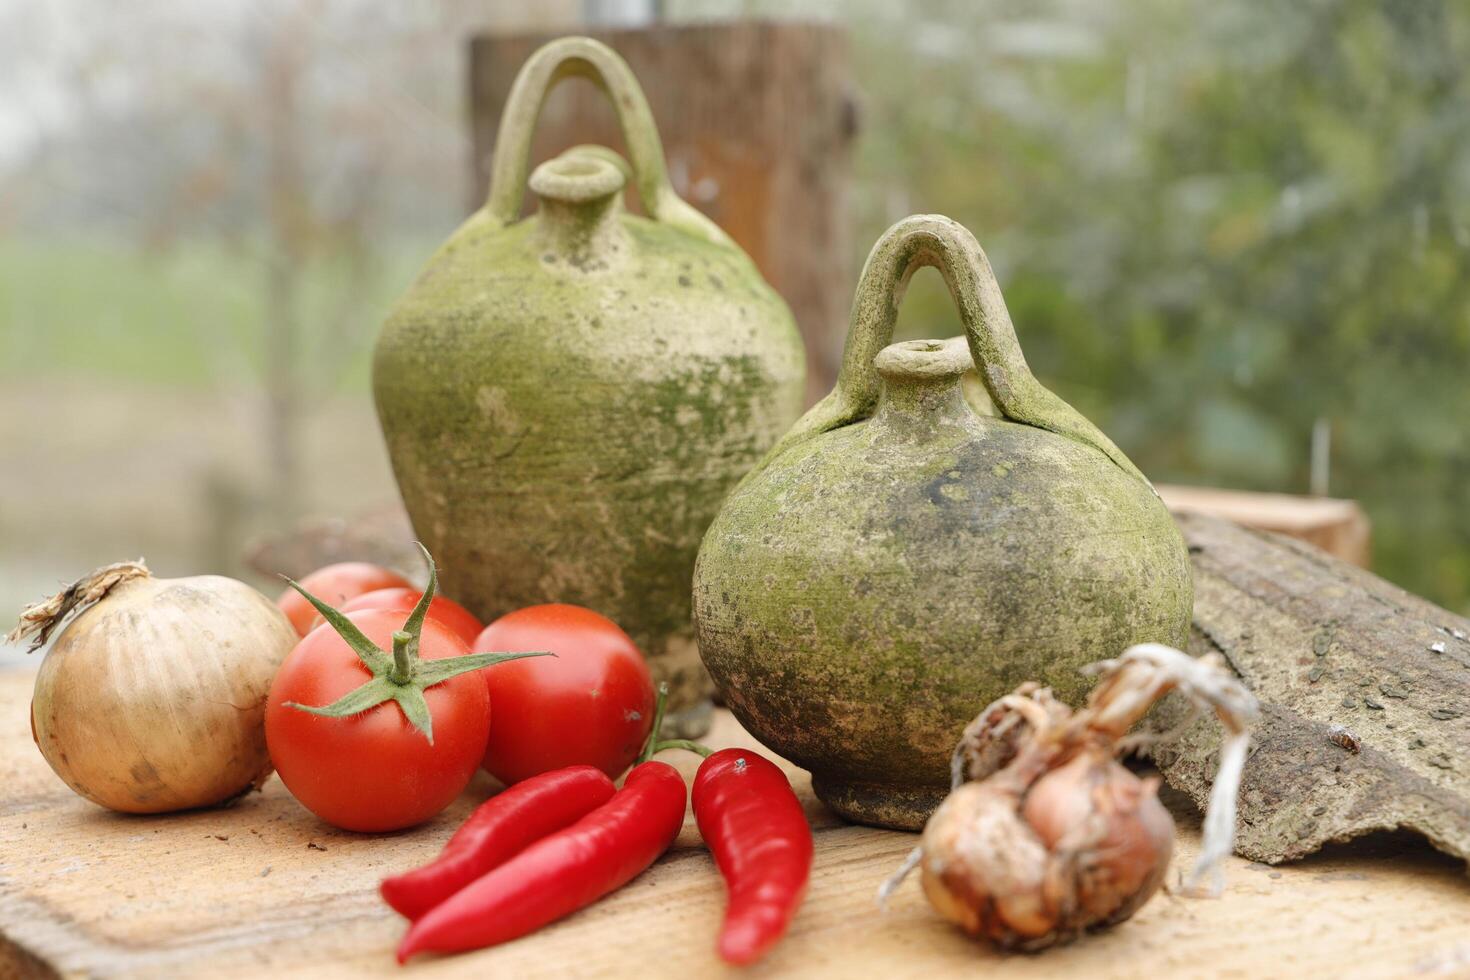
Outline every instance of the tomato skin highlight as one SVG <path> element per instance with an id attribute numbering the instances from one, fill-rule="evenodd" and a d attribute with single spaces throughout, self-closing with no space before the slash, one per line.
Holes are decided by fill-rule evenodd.
<path id="1" fill-rule="evenodd" d="M 631 638 L 615 623 L 594 611 L 566 603 L 532 606 L 503 616 L 487 626 L 473 645 L 474 652 L 548 650 L 557 657 L 533 658 L 500 664 L 482 673 L 497 717 L 486 746 L 483 766 L 503 783 L 512 784 L 543 772 L 580 764 L 594 765 L 615 780 L 637 757 L 652 726 L 655 695 L 651 670 Z"/>
<path id="2" fill-rule="evenodd" d="M 400 964 L 419 952 L 454 952 L 479 948 L 518 938 L 597 901 L 642 873 L 668 849 L 683 825 L 687 793 L 681 774 L 666 763 L 652 760 L 635 767 L 613 799 L 562 831 L 546 836 L 452 896 L 411 925 L 396 953 Z"/>
<path id="3" fill-rule="evenodd" d="M 437 859 L 419 868 L 385 879 L 379 888 L 384 899 L 393 909 L 413 921 L 420 918 L 452 895 L 539 840 L 566 827 L 607 802 L 616 791 L 608 776 L 591 766 L 576 766 L 535 776 L 506 789 L 482 804 L 450 839 Z"/>
<path id="4" fill-rule="evenodd" d="M 433 744 L 407 720 L 398 704 L 390 701 L 348 718 L 323 718 L 286 705 L 287 701 L 316 706 L 328 704 L 372 678 L 370 672 L 330 625 L 322 624 L 306 636 L 286 658 L 273 683 L 267 702 L 265 724 L 268 749 L 276 770 L 295 798 L 324 821 L 352 832 L 383 832 L 411 827 L 433 818 L 465 789 L 482 757 L 492 715 L 481 670 L 459 675 L 424 691 L 433 721 Z M 348 613 L 348 618 L 373 642 L 388 649 L 404 618 L 397 612 L 377 609 Z M 430 660 L 466 654 L 464 642 L 444 624 L 426 618 L 419 647 L 419 657 Z"/>
<path id="5" fill-rule="evenodd" d="M 364 562 L 345 562 L 325 566 L 312 572 L 300 580 L 300 585 L 329 604 L 339 607 L 348 600 L 369 592 L 388 588 L 413 587 L 406 578 L 384 567 Z M 288 586 L 278 598 L 276 604 L 287 616 L 299 636 L 305 637 L 321 621 L 315 608 L 295 590 Z"/>
<path id="6" fill-rule="evenodd" d="M 372 590 L 349 600 L 339 607 L 344 613 L 367 609 L 385 609 L 401 612 L 405 619 L 422 596 L 422 592 L 414 588 L 401 586 Z M 468 645 L 473 643 L 484 628 L 482 623 L 462 605 L 442 595 L 436 595 L 431 601 L 427 614 L 452 630 Z"/>

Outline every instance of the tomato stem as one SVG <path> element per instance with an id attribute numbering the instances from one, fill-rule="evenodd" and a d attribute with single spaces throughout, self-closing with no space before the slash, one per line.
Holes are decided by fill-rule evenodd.
<path id="1" fill-rule="evenodd" d="M 538 656 L 555 656 L 548 651 L 503 653 L 478 653 L 423 661 L 419 660 L 419 644 L 428 608 L 437 588 L 437 572 L 431 555 L 419 544 L 429 570 L 428 582 L 424 592 L 401 629 L 392 634 L 392 655 L 380 649 L 345 615 L 288 578 L 287 582 L 313 606 L 357 655 L 373 678 L 329 705 L 306 705 L 286 701 L 287 706 L 321 717 L 342 718 L 360 714 L 390 700 L 398 704 L 407 720 L 433 744 L 432 717 L 423 693 L 426 689 L 462 674 L 509 660 Z"/>
<path id="2" fill-rule="evenodd" d="M 687 739 L 675 739 L 661 740 L 660 736 L 666 709 L 668 690 L 667 683 L 660 683 L 657 693 L 652 728 L 636 761 L 637 765 L 646 762 L 659 752 L 668 749 L 682 749 L 693 752 L 707 759 L 714 751 L 703 744 Z"/>
<path id="3" fill-rule="evenodd" d="M 653 748 L 654 754 L 669 749 L 683 749 L 697 754 L 706 759 L 713 754 L 714 750 L 700 743 L 687 739 L 671 739 L 657 742 Z"/>
<path id="4" fill-rule="evenodd" d="M 393 642 L 392 649 L 394 664 L 388 678 L 395 684 L 406 685 L 412 680 L 415 672 L 415 656 L 411 647 L 413 635 L 407 631 L 399 630 L 394 633 L 392 638 Z"/>
<path id="5" fill-rule="evenodd" d="M 640 764 L 648 761 L 657 750 L 657 746 L 665 713 L 668 691 L 667 683 L 661 682 L 658 686 L 652 723 L 649 733 L 635 764 Z"/>

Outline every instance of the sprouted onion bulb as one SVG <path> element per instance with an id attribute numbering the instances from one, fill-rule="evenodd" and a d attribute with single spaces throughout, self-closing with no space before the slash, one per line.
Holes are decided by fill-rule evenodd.
<path id="1" fill-rule="evenodd" d="M 60 632 L 38 672 L 32 704 L 32 728 L 37 745 L 55 772 L 78 794 L 110 809 L 134 813 L 156 813 L 223 803 L 261 784 L 272 771 L 263 729 L 264 706 L 275 671 L 298 639 L 288 620 L 270 600 L 244 583 L 215 575 L 168 580 L 153 578 L 141 562 L 125 562 L 101 568 L 52 598 L 27 608 L 10 641 L 34 637 L 34 650 L 73 612 L 81 610 Z"/>
<path id="2" fill-rule="evenodd" d="M 1215 714 L 1227 731 L 1206 817 L 1202 850 L 1183 891 L 1199 893 L 1204 876 L 1213 876 L 1208 891 L 1218 894 L 1218 862 L 1232 851 L 1236 795 L 1248 744 L 1248 727 L 1257 712 L 1255 700 L 1214 655 L 1195 659 L 1169 647 L 1145 643 L 1091 669 L 1102 676 L 1084 708 L 1074 712 L 1037 685 L 1027 684 L 987 707 L 965 731 L 953 757 L 953 791 L 928 822 L 919 847 L 880 891 L 881 903 L 916 864 L 920 869 L 924 891 L 936 909 L 967 932 L 1007 948 L 1035 950 L 1123 921 L 1143 906 L 1162 884 L 1173 849 L 1174 824 L 1157 797 L 1158 778 L 1139 778 L 1116 760 L 1132 744 L 1124 735 L 1156 700 L 1173 689 Z"/>

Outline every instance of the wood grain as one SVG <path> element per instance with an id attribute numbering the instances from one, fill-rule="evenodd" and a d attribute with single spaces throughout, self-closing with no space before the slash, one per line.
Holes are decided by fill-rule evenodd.
<path id="1" fill-rule="evenodd" d="M 1351 500 L 1290 494 L 1253 492 L 1204 487 L 1158 484 L 1155 488 L 1174 515 L 1205 515 L 1224 519 L 1249 528 L 1277 532 L 1309 543 L 1343 560 L 1364 568 L 1369 567 L 1371 555 L 1371 526 L 1366 514 L 1356 502 Z"/>
<path id="2" fill-rule="evenodd" d="M 712 955 L 723 899 L 722 884 L 690 821 L 669 854 L 620 893 L 531 937 L 480 953 L 421 961 L 400 973 L 391 956 L 403 924 L 375 896 L 378 877 L 429 858 L 488 787 L 478 784 L 450 811 L 427 827 L 398 835 L 366 836 L 334 832 L 297 806 L 277 780 L 233 809 L 141 818 L 113 815 L 76 798 L 53 776 L 30 742 L 26 716 L 32 672 L 9 671 L 0 682 L 0 978 L 60 975 L 159 977 L 210 975 L 315 977 L 391 975 L 433 977 L 731 976 Z M 842 825 L 813 800 L 805 774 L 791 770 L 816 831 L 816 864 L 808 898 L 787 940 L 747 976 L 948 977 L 1078 977 L 1470 974 L 1470 887 L 1458 864 L 1408 839 L 1367 842 L 1276 870 L 1231 859 L 1226 893 L 1218 901 L 1157 897 L 1135 919 L 1112 932 L 1036 956 L 1005 956 L 965 939 L 933 914 L 914 882 L 904 886 L 886 915 L 874 907 L 874 889 L 915 843 L 913 835 Z M 1184 812 L 1177 867 L 1192 858 L 1197 841 L 1196 820 Z M 722 713 L 712 743 L 750 744 L 733 719 Z M 668 758 L 692 774 L 696 759 L 671 752 Z"/>

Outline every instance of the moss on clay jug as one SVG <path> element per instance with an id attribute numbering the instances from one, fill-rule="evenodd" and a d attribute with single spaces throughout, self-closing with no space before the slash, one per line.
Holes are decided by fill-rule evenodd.
<path id="1" fill-rule="evenodd" d="M 746 728 L 773 750 L 811 770 L 818 796 L 849 820 L 917 830 L 950 788 L 950 754 L 965 724 L 988 703 L 1030 679 L 1052 686 L 1061 698 L 1076 704 L 1089 684 L 1078 668 L 1146 640 L 1181 645 L 1187 636 L 1192 605 L 1191 570 L 1183 540 L 1150 484 L 1105 435 L 1031 376 L 986 257 L 967 230 L 945 217 L 915 216 L 895 224 L 874 247 L 857 290 L 842 368 L 835 390 L 808 412 L 730 496 L 702 542 L 693 586 L 700 651 L 726 702 Z M 916 267 L 936 265 L 949 287 L 966 330 L 966 338 L 889 344 L 903 291 Z M 966 403 L 959 380 L 973 363 L 996 409 L 996 416 L 980 415 Z"/>
<path id="2" fill-rule="evenodd" d="M 377 408 L 398 483 L 416 532 L 441 564 L 443 589 L 486 620 L 520 607 L 554 600 L 582 604 L 612 618 L 630 633 L 671 688 L 671 708 L 707 705 L 708 683 L 693 643 L 689 584 L 699 540 L 727 492 L 801 413 L 804 353 L 789 310 L 725 233 L 673 193 L 648 105 L 628 67 L 610 48 L 586 38 L 565 38 L 543 47 L 526 62 L 510 94 L 495 147 L 489 201 L 444 243 L 386 321 L 377 343 L 372 376 Z M 570 74 L 589 78 L 607 94 L 621 122 L 632 166 L 604 147 L 578 147 L 536 168 L 528 183 L 540 203 L 535 215 L 520 218 L 531 133 L 549 87 Z M 647 218 L 625 213 L 621 199 L 627 177 L 633 177 Z"/>

